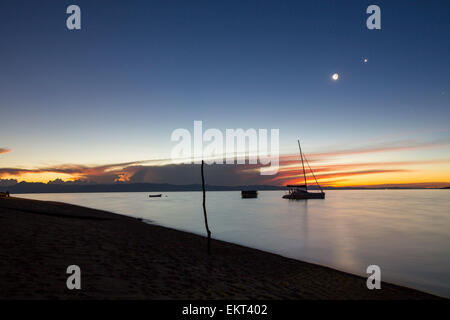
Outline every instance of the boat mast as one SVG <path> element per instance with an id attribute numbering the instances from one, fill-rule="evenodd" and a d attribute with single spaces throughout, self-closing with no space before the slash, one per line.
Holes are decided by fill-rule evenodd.
<path id="1" fill-rule="evenodd" d="M 307 184 L 305 168 L 304 163 L 301 147 L 300 142 L 298 139 L 298 143 L 300 154 L 301 159 L 302 163 L 304 178 L 305 189 L 307 192 Z"/>
<path id="2" fill-rule="evenodd" d="M 313 171 L 309 164 L 309 163 L 306 157 L 305 156 L 305 160 L 309 168 L 311 173 L 315 180 L 317 185 L 319 188 L 322 194 L 323 192 L 324 194 L 323 190 L 317 180 L 316 176 L 315 176 Z"/>

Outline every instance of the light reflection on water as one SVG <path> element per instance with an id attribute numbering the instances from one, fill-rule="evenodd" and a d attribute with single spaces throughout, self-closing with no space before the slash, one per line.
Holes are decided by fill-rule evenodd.
<path id="1" fill-rule="evenodd" d="M 450 297 L 450 190 L 327 190 L 325 200 L 290 201 L 282 198 L 283 191 L 260 191 L 257 199 L 240 199 L 240 192 L 207 192 L 207 206 L 210 229 L 214 238 L 244 245 L 280 254 L 284 256 L 325 265 L 364 276 L 368 265 L 375 264 L 380 266 L 383 280 L 416 288 L 444 296 Z M 163 198 L 148 198 L 148 193 L 93 193 L 61 194 L 28 194 L 19 196 L 33 199 L 58 201 L 96 208 L 151 220 L 158 224 L 205 235 L 203 219 L 201 192 L 165 192 Z"/>

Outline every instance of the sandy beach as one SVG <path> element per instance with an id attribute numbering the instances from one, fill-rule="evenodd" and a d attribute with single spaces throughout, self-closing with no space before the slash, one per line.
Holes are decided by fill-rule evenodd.
<path id="1" fill-rule="evenodd" d="M 0 199 L 0 299 L 378 299 L 436 299 L 434 295 L 382 282 L 382 290 L 367 290 L 365 278 L 332 269 L 221 241 L 213 240 L 211 256 L 206 253 L 206 239 L 200 236 L 146 223 L 130 217 L 62 203 L 30 200 L 11 197 Z M 82 290 L 68 290 L 66 286 L 67 275 L 66 270 L 69 265 L 77 265 L 81 268 Z"/>

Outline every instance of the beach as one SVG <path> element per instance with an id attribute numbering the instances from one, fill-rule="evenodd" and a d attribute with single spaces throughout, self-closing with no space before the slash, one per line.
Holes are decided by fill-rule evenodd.
<path id="1" fill-rule="evenodd" d="M 332 269 L 213 239 L 211 246 L 212 252 L 208 256 L 205 237 L 147 223 L 135 218 L 58 202 L 29 200 L 12 197 L 0 199 L 0 299 L 314 299 L 364 299 L 384 300 L 401 299 L 436 299 L 437 297 L 423 292 L 383 282 L 381 290 L 367 290 L 365 278 Z M 78 265 L 81 270 L 81 290 L 69 290 L 66 286 L 67 275 L 66 270 L 69 265 Z"/>

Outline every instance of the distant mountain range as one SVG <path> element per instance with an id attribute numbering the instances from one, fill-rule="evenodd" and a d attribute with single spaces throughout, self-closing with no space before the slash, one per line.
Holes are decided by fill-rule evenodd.
<path id="1" fill-rule="evenodd" d="M 52 183 L 33 183 L 21 182 L 16 184 L 0 185 L 0 192 L 4 192 L 8 191 L 12 194 L 29 193 L 81 193 L 104 192 L 128 192 L 181 191 L 202 191 L 202 184 L 175 185 L 171 184 L 147 183 L 125 183 L 103 184 Z M 252 185 L 230 186 L 206 185 L 206 191 L 229 191 L 252 190 L 285 190 L 287 187 L 268 185 Z M 378 188 L 356 187 L 324 187 L 325 190 L 354 190 L 363 189 L 367 190 L 376 189 L 419 189 L 417 188 L 383 187 Z M 316 190 L 317 186 L 310 186 L 309 189 Z M 450 189 L 450 187 L 445 187 L 444 189 Z"/>

